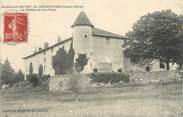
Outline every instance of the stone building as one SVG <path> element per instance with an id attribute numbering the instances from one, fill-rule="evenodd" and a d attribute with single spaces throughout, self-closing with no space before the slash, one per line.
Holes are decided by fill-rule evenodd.
<path id="1" fill-rule="evenodd" d="M 58 41 L 56 44 L 49 46 L 48 43 L 45 43 L 44 48 L 39 48 L 38 51 L 35 51 L 30 55 L 23 58 L 25 61 L 25 74 L 28 75 L 30 71 L 30 65 L 31 65 L 33 69 L 33 73 L 38 73 L 40 65 L 43 67 L 43 74 L 48 74 L 52 76 L 59 74 L 59 72 L 57 73 L 56 71 L 60 71 L 56 68 L 63 69 L 59 64 L 55 63 L 56 67 L 52 64 L 54 64 L 54 59 L 57 55 L 60 52 L 65 53 L 63 52 L 69 53 L 73 47 L 74 53 L 74 62 L 76 62 L 77 58 L 80 57 L 86 57 L 87 59 L 87 63 L 82 71 L 84 73 L 92 72 L 93 70 L 103 72 L 109 72 L 114 71 L 123 70 L 124 67 L 123 62 L 123 50 L 122 46 L 124 43 L 125 39 L 123 36 L 106 31 L 98 28 L 92 24 L 84 12 L 81 12 L 71 27 L 72 29 L 72 36 L 69 38 L 62 41 Z M 56 57 L 57 61 L 61 61 L 58 57 L 57 59 Z M 61 75 L 63 73 L 61 72 L 60 72 Z M 62 58 L 63 60 L 63 57 L 59 57 Z"/>

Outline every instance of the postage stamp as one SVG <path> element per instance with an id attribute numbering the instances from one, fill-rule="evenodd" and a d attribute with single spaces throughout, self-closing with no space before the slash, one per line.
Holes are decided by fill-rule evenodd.
<path id="1" fill-rule="evenodd" d="M 27 13 L 4 13 L 4 38 L 3 42 L 17 43 L 20 42 L 27 42 L 28 38 L 28 17 Z"/>

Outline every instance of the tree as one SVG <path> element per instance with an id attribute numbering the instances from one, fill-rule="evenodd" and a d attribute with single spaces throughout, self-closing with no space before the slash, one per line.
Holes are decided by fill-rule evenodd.
<path id="1" fill-rule="evenodd" d="M 33 66 L 31 61 L 29 68 L 29 73 L 30 75 L 33 74 Z"/>
<path id="2" fill-rule="evenodd" d="M 177 45 L 177 48 L 179 48 L 177 51 L 177 53 L 180 53 L 178 55 L 174 57 L 173 61 L 177 64 L 179 65 L 179 70 L 181 70 L 183 65 L 183 31 L 181 31 L 181 32 L 177 34 L 176 39 L 177 37 L 177 41 L 178 39 L 180 43 Z"/>
<path id="3" fill-rule="evenodd" d="M 69 79 L 69 84 L 68 82 L 69 88 L 69 89 L 73 94 L 74 92 L 75 98 L 75 102 L 78 102 L 78 97 L 79 93 L 82 88 L 82 82 L 84 82 L 83 75 L 80 74 L 82 70 L 83 70 L 85 65 L 87 64 L 88 60 L 87 55 L 85 54 L 79 54 L 77 59 L 76 60 L 75 64 L 72 69 L 73 69 Z M 87 84 L 86 82 L 83 84 Z"/>
<path id="4" fill-rule="evenodd" d="M 82 87 L 82 82 L 84 82 L 83 75 L 80 74 L 80 73 L 84 68 L 84 67 L 87 63 L 88 59 L 86 54 L 79 54 L 77 59 L 76 60 L 75 64 L 74 65 L 73 67 L 72 65 L 72 69 L 73 69 L 70 76 L 68 85 L 69 89 L 73 94 L 74 92 L 75 98 L 75 102 L 78 102 L 78 97 L 79 93 L 83 86 Z M 73 58 L 72 61 L 74 58 L 74 56 L 71 57 Z M 87 84 L 86 82 L 83 84 Z M 74 63 L 74 62 L 75 61 L 71 62 Z M 71 51 L 70 53 L 72 53 Z"/>
<path id="5" fill-rule="evenodd" d="M 18 72 L 13 75 L 13 78 L 12 83 L 16 83 L 20 82 L 24 80 L 24 75 L 21 69 L 19 69 Z"/>
<path id="6" fill-rule="evenodd" d="M 13 79 L 14 71 L 11 67 L 10 63 L 8 59 L 7 58 L 4 62 L 4 64 L 2 66 L 2 71 L 1 72 L 3 83 L 8 84 L 10 84 Z"/>
<path id="7" fill-rule="evenodd" d="M 39 67 L 39 74 L 38 72 L 40 78 L 41 76 L 42 78 L 43 72 L 43 66 L 41 64 Z"/>
<path id="8" fill-rule="evenodd" d="M 53 67 L 55 70 L 55 74 L 66 74 L 70 72 L 72 72 L 73 65 L 74 61 L 74 55 L 75 53 L 73 48 L 73 44 L 71 43 L 70 47 L 69 52 L 66 52 L 66 51 L 64 46 L 58 50 L 55 56 L 53 56 Z"/>
<path id="9" fill-rule="evenodd" d="M 142 16 L 133 26 L 133 30 L 129 32 L 125 35 L 129 38 L 128 44 L 126 45 L 126 49 L 124 52 L 125 56 L 129 58 L 132 63 L 137 63 L 141 62 L 142 63 L 151 61 L 155 59 L 157 60 L 161 60 L 166 63 L 166 67 L 168 71 L 169 69 L 169 63 L 174 61 L 175 56 L 178 56 L 179 52 L 179 48 L 178 45 L 180 44 L 180 40 L 174 37 L 180 32 L 183 21 L 183 20 L 182 16 L 179 16 L 171 11 L 172 10 L 161 10 L 163 11 L 159 11 Z"/>
<path id="10" fill-rule="evenodd" d="M 24 80 L 24 75 L 21 69 L 20 68 L 16 74 L 18 79 L 18 81 L 20 81 Z"/>
<path id="11" fill-rule="evenodd" d="M 72 40 L 68 54 L 68 70 L 69 72 L 73 72 L 74 61 L 74 57 L 75 53 L 73 46 L 73 42 Z"/>
<path id="12" fill-rule="evenodd" d="M 87 54 L 79 54 L 77 60 L 76 58 L 75 66 L 76 72 L 80 73 L 82 70 L 83 72 L 83 70 L 85 66 L 86 64 L 87 66 L 88 61 Z"/>
<path id="13" fill-rule="evenodd" d="M 38 86 L 40 82 L 39 81 L 38 75 L 36 74 L 29 74 L 28 76 L 28 80 L 32 85 L 33 87 L 37 87 Z"/>
<path id="14" fill-rule="evenodd" d="M 2 64 L 1 69 L 2 80 L 4 84 L 8 84 L 12 85 L 13 84 L 24 80 L 24 75 L 22 71 L 21 70 L 20 68 L 19 71 L 16 73 L 11 66 L 9 61 L 7 58 L 4 62 L 4 64 Z"/>

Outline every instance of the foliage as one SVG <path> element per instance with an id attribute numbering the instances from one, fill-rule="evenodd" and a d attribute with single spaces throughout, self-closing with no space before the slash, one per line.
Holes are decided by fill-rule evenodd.
<path id="1" fill-rule="evenodd" d="M 87 55 L 85 54 L 79 54 L 77 59 L 76 60 L 75 67 L 77 72 L 80 73 L 82 71 L 83 71 L 85 65 L 87 64 L 88 60 Z"/>
<path id="2" fill-rule="evenodd" d="M 129 39 L 129 41 L 127 45 L 126 44 L 126 49 L 124 53 L 129 59 L 130 57 L 130 61 L 134 63 L 142 63 L 146 61 L 151 61 L 155 59 L 161 60 L 166 63 L 167 69 L 168 71 L 169 67 L 169 62 L 173 62 L 175 56 L 179 55 L 179 49 L 180 40 L 176 38 L 175 38 L 182 28 L 183 18 L 174 13 L 170 10 L 161 10 L 163 11 L 159 11 L 142 16 L 133 26 L 133 30 L 127 33 L 126 35 Z"/>
<path id="3" fill-rule="evenodd" d="M 73 72 L 74 58 L 75 52 L 73 46 L 73 41 L 70 46 L 70 49 L 69 50 L 67 62 L 68 62 L 68 68 L 67 72 Z"/>
<path id="4" fill-rule="evenodd" d="M 174 60 L 175 63 L 179 65 L 179 70 L 181 70 L 183 65 L 183 31 L 181 31 L 181 32 L 177 34 L 176 39 L 179 40 L 180 44 L 179 42 L 179 45 L 177 45 L 179 48 L 179 50 L 177 50 L 177 54 L 178 52 L 179 54 L 175 56 L 173 60 Z"/>
<path id="5" fill-rule="evenodd" d="M 9 61 L 7 58 L 4 62 L 4 64 L 1 64 L 1 76 L 2 74 L 1 78 L 2 76 L 2 81 L 4 84 L 8 84 L 12 85 L 12 84 L 20 82 L 24 80 L 24 75 L 22 71 L 21 70 L 20 68 L 19 71 L 16 73 L 11 66 Z"/>
<path id="6" fill-rule="evenodd" d="M 48 85 L 48 79 L 51 78 L 50 75 L 43 75 L 40 77 L 39 75 L 39 84 L 42 85 Z"/>
<path id="7" fill-rule="evenodd" d="M 111 82 L 109 83 L 116 83 L 122 81 L 126 83 L 130 82 L 129 81 L 129 75 L 126 74 L 121 72 L 122 73 L 94 73 L 90 75 L 92 76 L 90 76 L 92 80 L 92 82 L 96 82 L 107 83 Z"/>
<path id="8" fill-rule="evenodd" d="M 24 80 L 24 75 L 21 69 L 20 68 L 18 72 L 14 74 L 13 78 L 12 83 L 16 83 L 20 82 Z"/>
<path id="9" fill-rule="evenodd" d="M 13 79 L 14 71 L 11 67 L 10 63 L 8 59 L 7 58 L 4 62 L 4 64 L 2 66 L 1 76 L 4 84 L 10 84 L 11 83 Z"/>
<path id="10" fill-rule="evenodd" d="M 37 74 L 29 74 L 27 77 L 29 81 L 32 85 L 33 86 L 35 87 L 39 85 L 39 79 Z"/>
<path id="11" fill-rule="evenodd" d="M 51 77 L 50 75 L 44 75 L 40 78 L 48 80 L 48 78 L 52 78 Z"/>
<path id="12" fill-rule="evenodd" d="M 68 54 L 66 51 L 64 47 L 64 46 L 58 50 L 56 54 L 53 58 L 53 68 L 55 69 L 55 73 L 58 74 L 65 74 L 72 71 L 74 60 L 74 56 L 75 52 L 74 54 L 73 44 L 71 42 L 70 48 Z"/>
<path id="13" fill-rule="evenodd" d="M 41 64 L 39 67 L 39 74 L 38 72 L 39 77 L 42 77 L 43 73 L 43 66 Z"/>

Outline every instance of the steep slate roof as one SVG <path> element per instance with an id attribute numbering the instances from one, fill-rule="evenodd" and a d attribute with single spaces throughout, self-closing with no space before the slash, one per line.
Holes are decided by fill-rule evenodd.
<path id="1" fill-rule="evenodd" d="M 48 47 L 49 48 L 42 49 L 41 51 L 37 51 L 37 52 L 23 58 L 23 59 L 27 59 L 34 56 L 38 54 L 46 51 L 60 45 L 72 40 L 72 37 L 71 37 L 67 39 L 53 45 Z"/>
<path id="2" fill-rule="evenodd" d="M 91 35 L 95 36 L 104 37 L 111 38 L 124 39 L 126 38 L 120 35 L 116 34 L 106 31 L 102 30 L 103 29 L 93 28 L 93 33 L 92 31 L 93 34 Z"/>
<path id="3" fill-rule="evenodd" d="M 78 26 L 86 25 L 89 26 L 93 27 L 92 23 L 90 21 L 84 12 L 80 12 L 79 16 L 77 17 L 74 23 L 71 27 Z"/>

